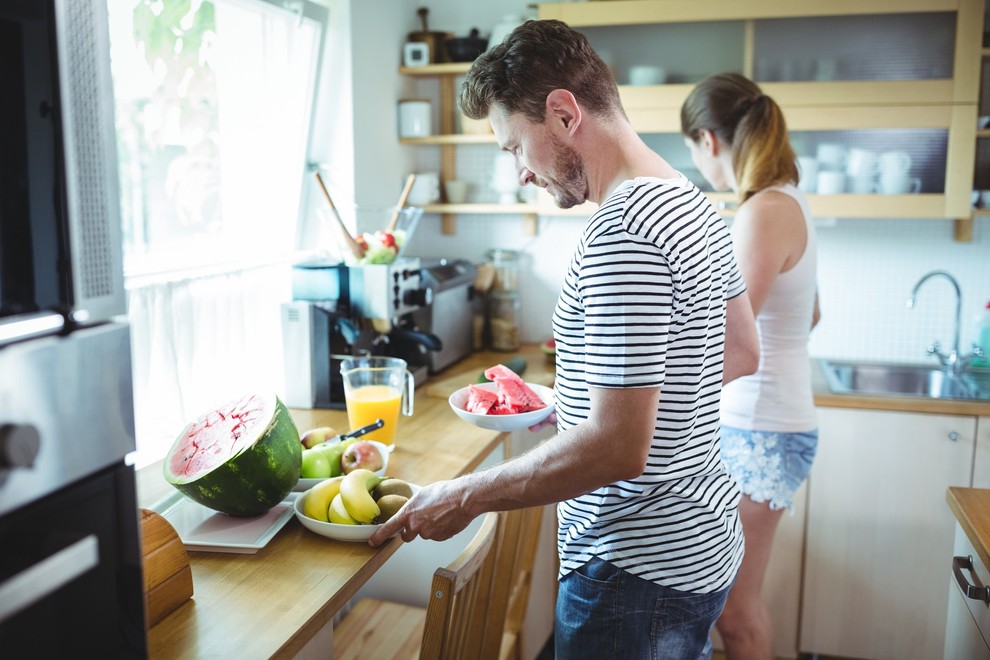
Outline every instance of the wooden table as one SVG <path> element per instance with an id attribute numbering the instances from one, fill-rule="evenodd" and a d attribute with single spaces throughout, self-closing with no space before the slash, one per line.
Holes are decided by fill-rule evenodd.
<path id="1" fill-rule="evenodd" d="M 402 544 L 398 537 L 376 549 L 365 544 L 334 541 L 308 531 L 294 518 L 257 554 L 189 552 L 195 596 L 149 630 L 149 654 L 154 658 L 247 658 L 292 657 L 329 624 L 335 614 Z M 425 386 L 417 390 L 414 416 L 400 419 L 395 449 L 389 461 L 389 474 L 421 485 L 470 473 L 510 435 L 477 428 L 456 418 L 444 397 L 429 395 Z M 163 480 L 160 461 L 137 472 L 139 506 L 148 507 L 173 491 Z M 300 432 L 319 426 L 331 426 L 342 431 L 349 429 L 345 412 L 335 410 L 291 410 L 292 416 Z M 465 382 L 473 382 L 480 370 L 515 354 L 478 352 L 441 374 L 449 384 L 450 377 L 460 373 Z M 536 346 L 527 346 L 518 352 L 528 358 L 527 378 L 544 383 L 553 369 Z"/>

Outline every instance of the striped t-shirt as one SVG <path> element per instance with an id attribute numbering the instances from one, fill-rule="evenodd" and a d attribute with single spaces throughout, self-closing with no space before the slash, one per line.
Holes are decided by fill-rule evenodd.
<path id="1" fill-rule="evenodd" d="M 568 268 L 553 319 L 557 359 L 555 388 L 559 433 L 585 420 L 591 407 L 587 388 L 661 387 L 661 393 L 652 445 L 644 473 L 636 479 L 616 482 L 558 505 L 558 543 L 561 577 L 596 556 L 641 577 L 667 587 L 697 593 L 719 591 L 732 583 L 743 554 L 743 535 L 737 511 L 739 492 L 719 458 L 719 406 L 722 376 L 726 302 L 746 289 L 734 259 L 728 228 L 704 195 L 684 177 L 673 179 L 640 178 L 622 183 L 589 219 Z M 621 451 L 622 437 L 613 437 L 601 453 Z"/>

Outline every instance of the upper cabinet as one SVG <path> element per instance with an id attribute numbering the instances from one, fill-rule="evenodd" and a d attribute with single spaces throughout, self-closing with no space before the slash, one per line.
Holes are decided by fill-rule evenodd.
<path id="1" fill-rule="evenodd" d="M 939 218 L 955 220 L 955 238 L 970 240 L 973 220 L 971 192 L 974 187 L 985 0 L 790 0 L 708 0 L 699 3 L 680 0 L 602 0 L 598 1 L 538 5 L 538 18 L 557 18 L 582 31 L 616 75 L 625 111 L 644 140 L 704 189 L 708 185 L 694 168 L 680 138 L 679 109 L 696 82 L 708 74 L 733 70 L 754 79 L 783 107 L 802 171 L 802 183 L 814 215 L 823 218 Z M 458 63 L 400 69 L 404 75 L 439 79 L 439 134 L 401 140 L 408 145 L 439 145 L 441 179 L 457 178 L 458 149 L 494 143 L 494 136 L 462 126 L 455 102 L 459 81 L 471 65 Z M 522 213 L 529 231 L 535 231 L 537 215 L 588 215 L 592 205 L 561 211 L 542 193 L 531 202 L 516 204 L 435 204 L 426 211 L 444 214 L 444 231 L 453 231 L 453 213 Z M 727 214 L 732 214 L 732 194 L 710 194 Z"/>
<path id="2" fill-rule="evenodd" d="M 838 184 L 828 176 L 803 182 L 813 212 L 820 217 L 957 219 L 956 237 L 965 241 L 971 232 L 973 187 L 984 9 L 983 0 L 834 0 L 829 2 L 794 0 L 789 2 L 713 0 L 690 4 L 676 0 L 622 0 L 539 5 L 539 17 L 559 19 L 584 32 L 615 73 L 627 113 L 640 133 L 679 133 L 679 108 L 696 82 L 709 73 L 736 71 L 752 78 L 783 107 L 796 151 L 811 168 L 845 170 L 845 182 Z M 638 70 L 650 65 L 662 67 L 663 84 L 638 84 Z M 869 163 L 873 176 L 858 175 L 854 161 Z M 884 175 L 892 168 L 906 171 L 904 176 Z M 826 158 L 838 150 L 839 160 Z"/>

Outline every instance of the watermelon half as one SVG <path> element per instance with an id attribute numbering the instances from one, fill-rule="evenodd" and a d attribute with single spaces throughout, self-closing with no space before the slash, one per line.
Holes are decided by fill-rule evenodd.
<path id="1" fill-rule="evenodd" d="M 229 403 L 219 409 L 208 412 L 192 423 L 180 434 L 165 458 L 163 468 L 165 479 L 185 495 L 204 506 L 234 516 L 256 516 L 264 513 L 284 499 L 300 478 L 302 445 L 298 431 L 286 407 L 275 395 L 252 394 Z"/>

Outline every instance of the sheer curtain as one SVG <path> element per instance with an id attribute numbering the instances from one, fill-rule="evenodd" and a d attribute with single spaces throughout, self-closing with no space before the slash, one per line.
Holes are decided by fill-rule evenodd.
<path id="1" fill-rule="evenodd" d="M 290 279 L 302 190 L 307 176 L 306 156 L 325 11 L 307 2 L 286 3 L 291 10 L 259 0 L 193 0 L 188 3 L 166 3 L 159 0 L 108 0 L 121 168 L 121 194 L 125 235 L 125 270 L 131 327 L 137 449 L 131 460 L 140 467 L 162 457 L 185 425 L 210 408 L 250 391 L 282 391 L 284 382 L 279 304 L 290 299 Z"/>

